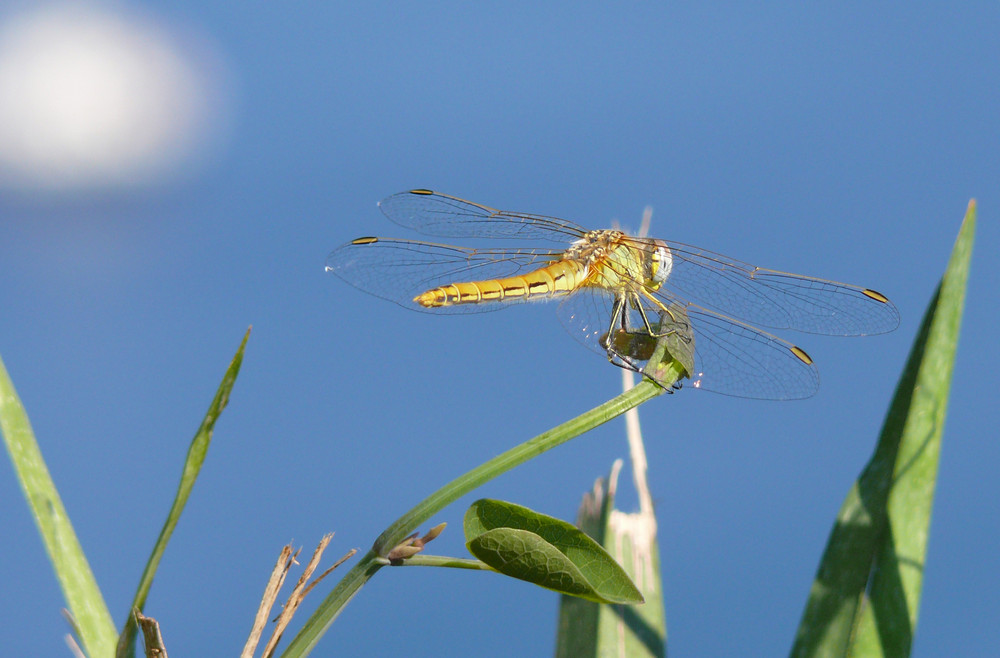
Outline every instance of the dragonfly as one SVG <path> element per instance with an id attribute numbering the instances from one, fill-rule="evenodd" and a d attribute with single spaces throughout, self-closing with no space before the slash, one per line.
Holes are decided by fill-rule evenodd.
<path id="1" fill-rule="evenodd" d="M 588 230 L 572 222 L 554 217 L 502 210 L 425 189 L 416 189 L 386 197 L 378 206 L 391 221 L 427 236 L 461 240 L 494 240 L 497 247 L 479 248 L 415 240 L 360 237 L 331 252 L 325 268 L 358 289 L 413 310 L 437 314 L 463 314 L 491 311 L 526 302 L 556 300 L 559 319 L 579 341 L 620 367 L 631 369 L 667 388 L 679 386 L 660 374 L 663 355 L 678 360 L 691 387 L 739 397 L 780 400 L 810 398 L 819 388 L 819 375 L 813 360 L 803 349 L 761 328 L 843 336 L 861 336 L 890 332 L 899 325 L 899 312 L 886 296 L 869 288 L 759 267 L 684 243 L 628 235 L 615 229 Z"/>

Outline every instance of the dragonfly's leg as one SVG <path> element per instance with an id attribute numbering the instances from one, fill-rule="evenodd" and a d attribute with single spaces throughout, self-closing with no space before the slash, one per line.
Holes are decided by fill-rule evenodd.
<path id="1" fill-rule="evenodd" d="M 625 332 L 629 332 L 628 315 L 628 308 L 629 302 L 628 298 L 624 293 L 620 293 L 616 298 L 616 314 L 612 319 L 612 328 L 616 324 L 620 322 L 620 329 Z"/>
<path id="2" fill-rule="evenodd" d="M 690 325 L 683 310 L 679 314 L 646 291 L 644 291 L 645 296 L 660 309 L 660 320 L 657 331 L 652 328 L 644 309 L 639 305 L 640 312 L 650 334 L 655 337 L 662 338 L 675 333 L 689 343 Z M 665 319 L 669 315 L 669 322 Z"/>
<path id="3" fill-rule="evenodd" d="M 642 305 L 638 293 L 621 293 L 615 297 L 609 328 L 602 346 L 606 349 L 609 362 L 619 367 L 635 371 L 670 393 L 679 388 L 676 384 L 665 386 L 655 378 L 647 375 L 644 370 L 644 364 L 655 351 L 659 338 Z M 630 325 L 629 315 L 632 308 L 639 313 L 642 327 Z M 662 314 L 669 314 L 672 320 L 674 315 L 657 303 L 664 310 Z"/>
<path id="4" fill-rule="evenodd" d="M 620 295 L 615 300 L 611 315 L 611 319 L 608 331 L 602 342 L 602 346 L 609 351 L 609 356 L 613 349 L 614 336 L 619 319 L 623 317 L 623 312 L 624 300 Z"/>
<path id="5" fill-rule="evenodd" d="M 609 361 L 616 366 L 632 370 L 636 372 L 642 372 L 641 365 L 634 359 L 612 348 L 608 352 Z"/>
<path id="6" fill-rule="evenodd" d="M 693 367 L 693 346 L 689 348 L 682 347 L 683 344 L 692 344 L 693 338 L 687 314 L 680 304 L 665 304 L 648 290 L 644 289 L 634 293 L 633 307 L 638 312 L 644 331 L 636 331 L 636 336 L 643 336 L 647 349 L 653 340 L 653 351 L 647 356 L 644 351 L 643 357 L 648 363 L 641 372 L 649 379 L 669 391 L 681 389 L 680 379 L 676 379 L 666 386 L 657 377 L 646 373 L 645 368 L 652 363 L 649 359 L 657 358 L 659 362 L 652 366 L 655 373 L 668 358 L 682 366 L 687 371 Z M 642 295 L 646 297 L 644 301 Z"/>
<path id="7" fill-rule="evenodd" d="M 666 306 L 658 299 L 645 290 L 643 292 L 648 300 L 654 304 L 660 311 L 660 321 L 656 323 L 656 329 L 653 328 L 653 323 L 649 321 L 649 317 L 646 313 L 646 309 L 639 302 L 639 296 L 636 295 L 635 307 L 639 312 L 643 324 L 650 335 L 658 338 L 662 338 L 676 332 L 676 329 L 671 329 L 663 330 L 664 325 L 671 325 L 677 323 L 677 316 Z M 670 317 L 669 323 L 666 320 L 666 316 Z"/>
<path id="8" fill-rule="evenodd" d="M 659 338 L 666 336 L 673 332 L 672 329 L 665 332 L 661 332 L 660 328 L 662 328 L 664 322 L 657 323 L 657 328 L 654 329 L 653 323 L 651 323 L 645 309 L 639 301 L 638 295 L 636 298 L 635 307 L 639 313 L 642 319 L 644 327 L 648 335 Z M 669 315 L 672 322 L 676 320 L 674 314 L 666 307 L 653 297 L 649 296 L 661 310 L 661 313 Z"/>
<path id="9" fill-rule="evenodd" d="M 616 297 L 612 311 L 607 335 L 602 346 L 606 349 L 609 362 L 617 366 L 629 369 L 641 373 L 641 366 L 633 359 L 619 350 L 615 344 L 616 336 L 619 331 L 629 334 L 628 322 L 627 299 L 623 294 Z"/>

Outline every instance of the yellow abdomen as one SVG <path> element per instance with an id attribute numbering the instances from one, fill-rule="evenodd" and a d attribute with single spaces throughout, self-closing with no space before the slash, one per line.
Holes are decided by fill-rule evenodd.
<path id="1" fill-rule="evenodd" d="M 552 297 L 567 294 L 577 289 L 587 276 L 587 265 L 577 261 L 561 260 L 521 276 L 471 282 L 454 283 L 429 290 L 415 297 L 413 301 L 428 308 L 456 305 L 505 301 L 525 301 Z"/>

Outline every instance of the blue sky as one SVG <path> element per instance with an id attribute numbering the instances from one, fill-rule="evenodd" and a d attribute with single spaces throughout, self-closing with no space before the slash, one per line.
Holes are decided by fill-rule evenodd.
<path id="1" fill-rule="evenodd" d="M 173 494 L 186 448 L 247 325 L 254 327 L 240 376 L 202 474 L 157 576 L 146 610 L 161 622 L 169 651 L 178 655 L 233 655 L 244 641 L 269 570 L 284 542 L 310 547 L 331 530 L 330 560 L 352 547 L 366 549 L 383 528 L 430 491 L 480 462 L 618 393 L 619 372 L 567 335 L 550 304 L 466 317 L 431 318 L 360 293 L 322 270 L 328 251 L 361 234 L 412 236 L 380 215 L 376 202 L 402 189 L 428 187 L 507 209 L 566 217 L 588 227 L 637 226 L 644 206 L 654 206 L 652 235 L 706 247 L 763 266 L 866 285 L 888 294 L 902 313 L 901 327 L 892 334 L 861 339 L 782 334 L 808 350 L 821 371 L 821 390 L 806 402 L 758 402 L 687 390 L 641 407 L 659 526 L 670 650 L 676 655 L 781 655 L 789 648 L 832 521 L 852 481 L 869 457 L 898 375 L 970 198 L 979 199 L 980 225 L 943 449 L 914 655 L 983 655 L 996 647 L 1000 621 L 996 463 L 1000 463 L 993 375 L 1000 365 L 989 329 L 1000 321 L 995 300 L 1000 120 L 1000 9 L 995 4 L 706 7 L 561 3 L 467 4 L 322 3 L 303 5 L 151 2 L 140 8 L 167 29 L 211 43 L 221 106 L 209 148 L 180 175 L 154 183 L 45 192 L 8 185 L 0 191 L 0 349 L 110 608 L 120 624 Z M 322 642 L 319 654 L 548 655 L 553 645 L 557 595 L 491 574 L 396 568 L 381 572 L 355 599 Z M 7 541 L 1 542 L 3 643 L 12 654 L 61 655 L 64 605 L 12 470 L 4 459 L 0 477 Z M 434 519 L 450 523 L 434 552 L 462 555 L 461 514 L 474 498 L 495 496 L 572 520 L 581 496 L 626 450 L 623 422 L 617 420 L 493 482 Z"/>

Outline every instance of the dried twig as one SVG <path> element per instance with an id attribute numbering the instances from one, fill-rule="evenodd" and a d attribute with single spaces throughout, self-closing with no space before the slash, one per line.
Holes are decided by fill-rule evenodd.
<path id="1" fill-rule="evenodd" d="M 252 658 L 258 644 L 270 612 L 291 566 L 296 563 L 295 559 L 301 551 L 296 551 L 293 556 L 291 545 L 286 545 L 282 550 L 271 574 L 257 612 L 251 632 L 241 654 L 241 658 Z"/>
<path id="2" fill-rule="evenodd" d="M 262 658 L 270 658 L 297 609 L 310 590 L 336 568 L 356 553 L 358 549 L 353 549 L 310 583 L 309 579 L 317 568 L 323 552 L 334 535 L 328 534 L 322 538 L 285 604 L 282 611 L 275 620 L 275 627 L 262 653 Z M 252 658 L 260 639 L 265 625 L 286 577 L 293 564 L 298 564 L 295 559 L 299 555 L 299 550 L 292 554 L 292 546 L 285 546 L 273 570 L 260 604 L 251 632 L 240 658 Z"/>
<path id="3" fill-rule="evenodd" d="M 147 658 L 167 658 L 167 652 L 165 648 L 158 623 L 154 618 L 144 616 L 137 608 L 132 611 L 136 621 L 143 634 L 144 640 L 145 654 Z"/>
<path id="4" fill-rule="evenodd" d="M 67 634 L 65 637 L 65 641 L 70 651 L 74 658 L 86 658 L 86 655 L 75 639 L 72 634 Z"/>

